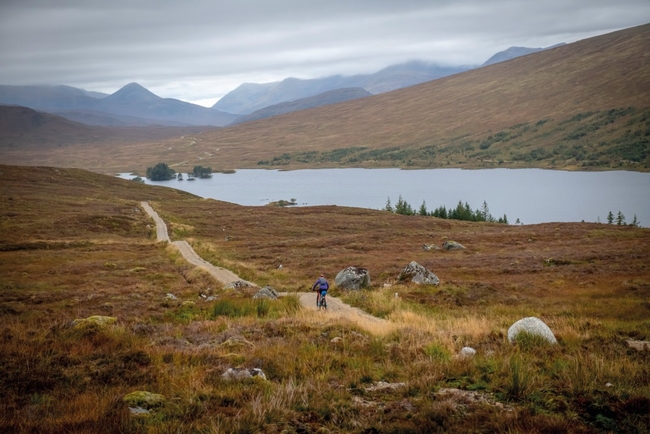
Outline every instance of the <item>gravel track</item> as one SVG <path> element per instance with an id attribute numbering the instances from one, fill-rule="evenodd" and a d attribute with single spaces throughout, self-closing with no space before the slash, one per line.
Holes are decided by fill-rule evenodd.
<path id="1" fill-rule="evenodd" d="M 225 285 L 235 281 L 244 281 L 234 273 L 224 268 L 215 266 L 201 258 L 193 249 L 187 241 L 170 241 L 166 224 L 153 208 L 146 202 L 141 202 L 141 206 L 149 216 L 153 219 L 156 224 L 157 241 L 170 243 L 177 248 L 183 257 L 190 263 L 205 270 L 217 280 Z M 386 323 L 386 320 L 372 316 L 361 310 L 348 305 L 344 303 L 339 299 L 328 295 L 327 300 L 328 306 L 324 314 L 343 317 L 354 320 L 376 323 Z M 299 297 L 299 300 L 302 306 L 308 309 L 317 310 L 315 292 L 308 292 L 288 293 L 284 292 L 279 295 L 284 296 L 294 294 Z M 252 285 L 259 286 L 250 282 L 246 282 Z"/>

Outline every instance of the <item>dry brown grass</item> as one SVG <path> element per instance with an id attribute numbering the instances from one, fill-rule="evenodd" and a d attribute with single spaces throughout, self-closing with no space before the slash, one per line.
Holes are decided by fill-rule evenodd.
<path id="1" fill-rule="evenodd" d="M 650 384 L 647 369 L 648 353 L 626 348 L 625 340 L 650 338 L 647 300 L 650 289 L 648 229 L 588 224 L 552 224 L 521 227 L 444 221 L 339 207 L 281 209 L 242 207 L 76 170 L 0 166 L 0 218 L 0 429 L 6 432 L 313 432 L 322 428 L 338 432 L 597 432 L 616 426 L 620 432 L 641 432 L 647 427 Z M 222 291 L 205 273 L 187 266 L 174 250 L 154 243 L 150 219 L 134 209 L 141 200 L 149 200 L 178 235 L 190 232 L 196 249 L 213 261 L 237 265 L 255 281 L 289 291 L 305 289 L 322 269 L 330 277 L 350 263 L 369 267 L 374 283 L 373 290 L 345 296 L 349 302 L 389 319 L 384 322 L 343 319 L 291 309 L 291 303 L 253 304 L 242 294 Z M 529 314 L 544 318 L 561 342 L 552 348 L 531 340 L 512 346 L 504 335 L 511 322 Z M 411 259 L 427 265 L 443 279 L 438 288 L 397 285 L 384 288 Z M 165 394 L 167 403 L 150 417 L 132 418 L 120 398 L 136 389 Z M 230 383 L 220 379 L 226 368 L 261 367 L 270 381 Z M 516 409 L 510 412 L 494 405 L 438 396 L 440 387 L 462 388 Z M 117 324 L 103 328 L 70 329 L 71 320 L 100 314 L 118 317 Z M 455 252 L 422 252 L 422 243 L 441 242 L 446 237 L 463 243 L 469 249 Z M 221 302 L 253 307 L 243 316 L 215 316 Z M 367 389 L 378 380 L 406 385 L 383 393 Z M 453 356 L 466 344 L 479 350 L 474 359 L 457 360 Z M 199 293 L 218 295 L 215 302 L 199 301 Z M 180 299 L 166 300 L 167 292 Z M 232 240 L 225 241 L 223 227 Z"/>

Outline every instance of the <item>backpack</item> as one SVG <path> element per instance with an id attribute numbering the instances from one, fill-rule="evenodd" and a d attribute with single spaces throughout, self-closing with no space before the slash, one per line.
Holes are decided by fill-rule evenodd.
<path id="1" fill-rule="evenodd" d="M 329 289 L 329 285 L 327 281 L 323 278 L 319 278 L 318 281 L 319 285 L 319 289 L 327 291 Z"/>

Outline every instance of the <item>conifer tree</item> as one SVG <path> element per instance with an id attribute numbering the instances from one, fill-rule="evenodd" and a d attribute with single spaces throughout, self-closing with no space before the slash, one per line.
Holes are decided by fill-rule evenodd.
<path id="1" fill-rule="evenodd" d="M 394 210 L 391 203 L 390 198 L 389 196 L 386 202 L 384 210 L 386 211 L 393 212 L 394 212 Z"/>
<path id="2" fill-rule="evenodd" d="M 426 201 L 425 203 L 424 199 L 419 209 L 419 215 L 423 216 L 427 216 L 428 214 L 426 205 Z"/>

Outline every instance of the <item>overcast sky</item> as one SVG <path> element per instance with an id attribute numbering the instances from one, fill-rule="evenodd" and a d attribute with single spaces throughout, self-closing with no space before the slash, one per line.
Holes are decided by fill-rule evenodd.
<path id="1" fill-rule="evenodd" d="M 160 96 L 180 99 L 209 106 L 242 83 L 278 81 L 287 77 L 314 78 L 337 74 L 373 73 L 386 66 L 416 59 L 447 65 L 480 65 L 492 55 L 511 46 L 542 47 L 578 40 L 650 22 L 650 0 L 252 0 L 0 0 L 0 84 L 64 84 L 111 94 L 129 82 L 138 82 Z"/>

